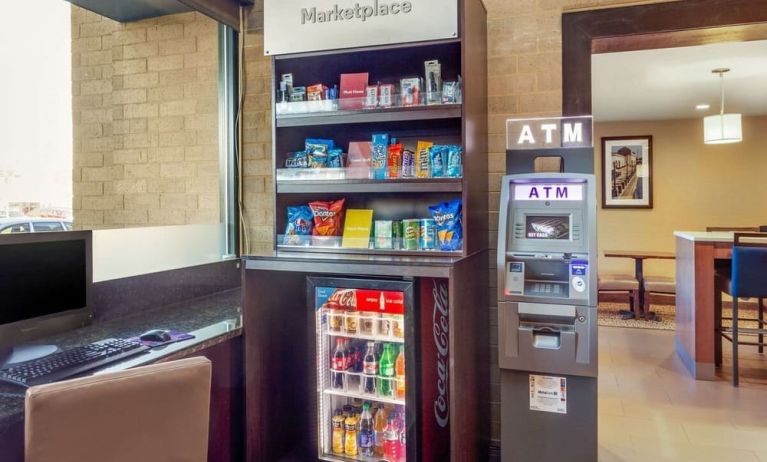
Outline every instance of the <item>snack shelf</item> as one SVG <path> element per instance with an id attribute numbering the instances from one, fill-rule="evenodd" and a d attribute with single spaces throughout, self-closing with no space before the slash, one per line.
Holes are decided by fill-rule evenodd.
<path id="1" fill-rule="evenodd" d="M 279 172 L 276 187 L 278 193 L 292 193 L 296 194 L 307 193 L 336 193 L 340 194 L 353 193 L 421 193 L 462 192 L 463 188 L 462 178 L 419 178 L 409 179 L 405 178 L 385 180 L 359 179 L 279 179 Z"/>
<path id="2" fill-rule="evenodd" d="M 394 249 L 374 248 L 374 239 L 370 239 L 370 245 L 366 247 L 352 248 L 342 247 L 342 242 L 343 238 L 339 236 L 288 236 L 295 240 L 296 244 L 285 244 L 286 235 L 277 235 L 277 249 L 281 251 L 319 253 L 381 255 L 416 256 L 445 256 L 454 257 L 463 255 L 462 250 L 451 251 L 429 250 L 414 250 Z"/>
<path id="3" fill-rule="evenodd" d="M 356 398 L 361 399 L 367 401 L 371 401 L 394 404 L 403 406 L 406 404 L 405 400 L 399 400 L 401 399 L 383 397 L 376 395 L 372 395 L 360 393 L 339 390 L 331 389 L 326 389 L 322 391 L 326 394 L 351 398 Z"/>
<path id="4" fill-rule="evenodd" d="M 377 123 L 399 121 L 409 121 L 462 118 L 463 113 L 462 104 L 458 103 L 440 104 L 368 109 L 350 110 L 318 110 L 314 112 L 278 113 L 275 118 L 277 128 L 293 127 L 358 123 Z M 286 104 L 297 104 L 295 103 L 282 103 Z"/>

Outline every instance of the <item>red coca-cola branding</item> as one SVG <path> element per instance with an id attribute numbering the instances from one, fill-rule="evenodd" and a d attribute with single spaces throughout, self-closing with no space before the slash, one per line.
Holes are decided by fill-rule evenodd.
<path id="1" fill-rule="evenodd" d="M 404 314 L 404 293 L 400 292 L 357 289 L 357 307 L 359 311 L 374 312 L 393 314 Z"/>
<path id="2" fill-rule="evenodd" d="M 325 309 L 348 310 L 353 311 L 357 309 L 357 302 L 356 289 L 336 289 L 335 291 L 322 306 L 321 308 Z"/>
<path id="3" fill-rule="evenodd" d="M 447 279 L 423 278 L 419 286 L 419 304 L 421 333 L 421 376 L 422 392 L 420 408 L 422 415 L 421 441 L 427 441 L 430 443 L 423 446 L 423 461 L 434 462 L 449 460 L 450 424 L 449 367 L 449 304 Z"/>

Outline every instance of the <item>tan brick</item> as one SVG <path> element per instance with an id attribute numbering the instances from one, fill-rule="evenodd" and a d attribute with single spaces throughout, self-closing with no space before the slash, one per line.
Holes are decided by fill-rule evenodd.
<path id="1" fill-rule="evenodd" d="M 149 119 L 149 129 L 153 131 L 166 132 L 182 131 L 184 128 L 184 116 L 166 116 L 162 117 Z"/>
<path id="2" fill-rule="evenodd" d="M 147 180 L 147 190 L 150 192 L 173 193 L 186 192 L 186 180 L 182 178 L 164 178 L 162 179 L 151 179 Z"/>
<path id="3" fill-rule="evenodd" d="M 220 198 L 219 194 L 206 193 L 198 195 L 198 203 L 197 207 L 200 209 L 205 209 L 219 211 L 220 203 Z"/>
<path id="4" fill-rule="evenodd" d="M 218 176 L 220 173 L 220 166 L 218 161 L 197 161 L 196 163 L 197 177 L 212 176 Z"/>
<path id="5" fill-rule="evenodd" d="M 208 83 L 188 83 L 183 85 L 184 91 L 184 97 L 188 99 L 197 99 L 197 98 L 214 96 L 217 97 L 218 93 L 217 85 L 212 85 Z"/>
<path id="6" fill-rule="evenodd" d="M 71 10 L 71 23 L 73 26 L 92 22 L 100 22 L 103 20 L 103 16 L 83 8 L 72 5 Z"/>
<path id="7" fill-rule="evenodd" d="M 98 181 L 106 181 L 117 180 L 123 178 L 123 166 L 109 166 L 107 167 L 86 167 L 82 169 L 82 179 L 87 182 Z M 78 158 L 82 156 L 75 156 Z"/>
<path id="8" fill-rule="evenodd" d="M 519 95 L 519 112 L 521 113 L 545 115 L 561 111 L 562 97 L 561 92 L 557 91 L 558 92 L 550 92 Z"/>
<path id="9" fill-rule="evenodd" d="M 149 101 L 158 102 L 178 101 L 184 98 L 184 87 L 180 85 L 172 85 L 170 86 L 166 86 L 150 88 L 148 90 L 148 95 Z"/>
<path id="10" fill-rule="evenodd" d="M 171 85 L 193 83 L 198 81 L 198 74 L 197 69 L 179 69 L 160 72 L 160 84 L 164 86 Z"/>
<path id="11" fill-rule="evenodd" d="M 150 223 L 155 226 L 162 225 L 177 225 L 186 224 L 186 215 L 184 210 L 149 210 L 148 213 Z"/>
<path id="12" fill-rule="evenodd" d="M 145 210 L 113 210 L 111 211 L 106 211 L 104 218 L 105 224 L 112 225 L 146 225 L 148 222 L 148 212 Z"/>
<path id="13" fill-rule="evenodd" d="M 173 39 L 183 37 L 184 33 L 184 24 L 169 24 L 167 25 L 161 25 L 149 27 L 147 30 L 147 39 L 151 41 Z"/>
<path id="14" fill-rule="evenodd" d="M 182 131 L 180 132 L 163 132 L 159 134 L 159 146 L 163 147 L 180 146 L 188 146 L 195 145 L 197 141 L 196 132 L 190 131 Z"/>
<path id="15" fill-rule="evenodd" d="M 84 152 L 83 153 L 81 149 L 77 154 L 74 159 L 74 165 L 77 167 L 100 167 L 104 166 L 104 152 Z M 93 179 L 86 178 L 86 181 L 89 181 Z"/>
<path id="16" fill-rule="evenodd" d="M 75 213 L 74 220 L 74 225 L 76 229 L 91 229 L 97 225 L 102 225 L 104 222 L 104 215 L 103 211 L 87 210 L 80 210 Z"/>
<path id="17" fill-rule="evenodd" d="M 147 179 L 132 179 L 130 180 L 125 180 L 115 181 L 110 183 L 111 192 L 115 194 L 130 194 L 147 193 Z"/>
<path id="18" fill-rule="evenodd" d="M 243 145 L 243 159 L 252 160 L 257 160 L 264 159 L 271 156 L 271 145 L 266 143 L 257 143 L 247 143 Z"/>
<path id="19" fill-rule="evenodd" d="M 149 153 L 149 162 L 179 162 L 184 161 L 185 156 L 184 147 L 180 146 L 174 147 L 166 147 L 150 148 Z"/>
<path id="20" fill-rule="evenodd" d="M 209 130 L 211 129 L 218 130 L 218 115 L 214 114 L 197 114 L 195 115 L 189 115 L 185 116 L 185 121 L 184 126 L 186 130 Z"/>
<path id="21" fill-rule="evenodd" d="M 82 153 L 94 153 L 98 152 L 111 151 L 114 147 L 114 140 L 110 137 L 100 137 L 96 138 L 84 138 L 82 141 Z"/>
<path id="22" fill-rule="evenodd" d="M 144 118 L 140 118 L 136 119 L 130 119 L 130 134 L 142 133 L 146 133 L 148 130 L 148 119 Z"/>
<path id="23" fill-rule="evenodd" d="M 113 104 L 122 104 L 143 103 L 147 101 L 147 89 L 127 89 L 125 90 L 116 90 L 112 92 Z"/>
<path id="24" fill-rule="evenodd" d="M 102 124 L 98 123 L 91 123 L 85 124 L 81 123 L 74 126 L 75 136 L 85 138 L 97 138 L 102 136 L 103 132 L 102 128 Z"/>
<path id="25" fill-rule="evenodd" d="M 112 91 L 112 83 L 111 79 L 107 80 L 90 80 L 81 82 L 80 87 L 82 95 L 91 95 L 109 93 Z"/>
<path id="26" fill-rule="evenodd" d="M 103 195 L 104 191 L 102 182 L 73 182 L 73 194 L 75 197 L 90 196 L 98 196 Z"/>
<path id="27" fill-rule="evenodd" d="M 218 191 L 219 187 L 219 182 L 217 177 L 210 177 L 190 178 L 188 177 L 184 179 L 186 186 L 186 191 L 192 193 L 210 193 Z"/>
<path id="28" fill-rule="evenodd" d="M 146 29 L 124 29 L 116 31 L 112 34 L 113 45 L 117 46 L 122 45 L 127 45 L 139 43 L 146 41 Z"/>
<path id="29" fill-rule="evenodd" d="M 141 193 L 137 194 L 124 194 L 124 207 L 126 210 L 155 209 L 159 208 L 160 198 L 158 194 L 146 193 Z"/>
<path id="30" fill-rule="evenodd" d="M 154 72 L 139 74 L 133 74 L 122 76 L 123 82 L 123 87 L 127 89 L 134 88 L 144 88 L 157 86 L 159 81 L 159 77 L 158 73 Z"/>
<path id="31" fill-rule="evenodd" d="M 218 26 L 216 22 L 208 18 L 203 18 L 184 25 L 184 35 L 188 37 L 191 36 L 202 36 L 207 40 L 217 39 L 217 32 Z"/>
<path id="32" fill-rule="evenodd" d="M 113 162 L 116 164 L 126 164 L 143 163 L 148 160 L 148 149 L 122 149 L 113 151 Z"/>
<path id="33" fill-rule="evenodd" d="M 76 96 L 72 98 L 72 102 L 73 108 L 76 111 L 83 109 L 102 108 L 102 95 L 87 95 L 85 96 Z"/>
<path id="34" fill-rule="evenodd" d="M 187 179 L 194 178 L 196 174 L 196 166 L 194 163 L 182 162 L 174 162 L 170 163 L 162 163 L 160 166 L 160 177 L 165 178 L 183 178 Z"/>
<path id="35" fill-rule="evenodd" d="M 218 146 L 186 146 L 184 156 L 185 160 L 190 161 L 209 160 L 218 158 Z"/>
<path id="36" fill-rule="evenodd" d="M 123 204 L 123 195 L 112 195 L 110 196 L 88 196 L 82 198 L 82 207 L 86 210 L 112 210 L 122 208 Z"/>
<path id="37" fill-rule="evenodd" d="M 173 209 L 182 209 L 186 210 L 191 209 L 196 209 L 198 204 L 198 198 L 196 194 L 174 193 L 164 193 L 160 195 L 160 208 L 172 210 Z"/>
<path id="38" fill-rule="evenodd" d="M 130 45 L 125 45 L 123 48 L 123 59 L 127 59 L 144 58 L 153 56 L 157 56 L 159 47 L 157 42 L 148 42 L 144 43 L 138 43 Z"/>
<path id="39" fill-rule="evenodd" d="M 82 52 L 102 50 L 102 41 L 101 36 L 90 36 L 92 37 L 77 38 L 73 39 L 71 43 L 71 51 L 77 53 Z"/>
<path id="40" fill-rule="evenodd" d="M 128 149 L 141 148 L 147 148 L 152 147 L 157 145 L 157 138 L 156 134 L 144 133 L 139 133 L 137 134 L 129 134 L 123 136 L 123 144 L 124 148 Z"/>
<path id="41" fill-rule="evenodd" d="M 125 105 L 124 110 L 124 117 L 127 119 L 137 118 L 156 117 L 158 116 L 159 109 L 158 104 L 154 103 L 142 103 L 138 104 L 129 104 Z"/>
<path id="42" fill-rule="evenodd" d="M 206 51 L 201 52 L 184 54 L 184 68 L 193 68 L 204 67 L 209 68 L 218 64 L 219 58 L 217 54 Z"/>
<path id="43" fill-rule="evenodd" d="M 173 40 L 164 40 L 159 43 L 159 51 L 160 55 L 170 55 L 194 53 L 197 52 L 197 39 L 194 37 L 189 37 Z"/>
<path id="44" fill-rule="evenodd" d="M 110 49 L 105 51 L 98 51 L 84 52 L 79 54 L 79 66 L 92 66 L 108 64 L 112 64 L 112 53 Z M 78 56 L 77 54 L 72 56 Z"/>
<path id="45" fill-rule="evenodd" d="M 165 71 L 178 69 L 182 69 L 184 66 L 184 60 L 183 55 L 171 55 L 167 56 L 151 57 L 147 60 L 149 71 Z"/>
<path id="46" fill-rule="evenodd" d="M 92 37 L 101 36 L 105 35 L 110 34 L 117 28 L 117 23 L 112 21 L 103 21 L 99 22 L 92 22 L 80 24 L 79 29 L 79 37 Z"/>
<path id="47" fill-rule="evenodd" d="M 218 144 L 219 140 L 219 136 L 218 129 L 213 128 L 205 130 L 198 130 L 196 133 L 196 142 L 201 145 L 214 145 Z M 270 137 L 270 134 L 266 135 Z"/>
<path id="48" fill-rule="evenodd" d="M 265 159 L 263 160 L 250 160 L 244 163 L 242 172 L 244 176 L 263 176 L 271 173 L 272 161 L 269 159 Z"/>
<path id="49" fill-rule="evenodd" d="M 73 67 L 72 72 L 72 80 L 76 82 L 79 81 L 91 80 L 98 79 L 102 79 L 103 74 L 101 66 L 89 66 L 87 67 Z"/>
<path id="50" fill-rule="evenodd" d="M 130 59 L 128 60 L 122 60 L 114 62 L 114 75 L 138 74 L 147 72 L 147 59 Z"/>
<path id="51" fill-rule="evenodd" d="M 121 120 L 119 121 L 115 121 L 111 124 L 113 136 L 114 135 L 128 134 L 130 131 L 130 120 Z"/>
<path id="52" fill-rule="evenodd" d="M 197 107 L 197 100 L 183 100 L 181 101 L 174 101 L 162 103 L 160 105 L 160 115 L 164 117 L 167 116 L 173 116 L 195 114 Z"/>
<path id="53" fill-rule="evenodd" d="M 124 178 L 129 179 L 146 179 L 159 178 L 160 166 L 159 164 L 128 164 L 124 166 Z"/>

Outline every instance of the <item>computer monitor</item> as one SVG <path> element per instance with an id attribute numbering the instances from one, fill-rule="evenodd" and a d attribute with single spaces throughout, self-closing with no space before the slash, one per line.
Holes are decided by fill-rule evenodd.
<path id="1" fill-rule="evenodd" d="M 45 355 L 56 350 L 55 346 L 27 345 L 47 336 L 86 325 L 94 317 L 91 303 L 92 285 L 92 236 L 90 231 L 71 231 L 67 232 L 49 232 L 0 235 L 0 366 Z"/>

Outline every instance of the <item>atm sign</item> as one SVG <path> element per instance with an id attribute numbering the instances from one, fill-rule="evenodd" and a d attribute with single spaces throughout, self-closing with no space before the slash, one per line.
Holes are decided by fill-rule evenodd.
<path id="1" fill-rule="evenodd" d="M 532 183 L 528 184 L 516 184 L 514 188 L 514 200 L 520 201 L 579 201 L 583 199 L 583 185 L 579 184 Z"/>

